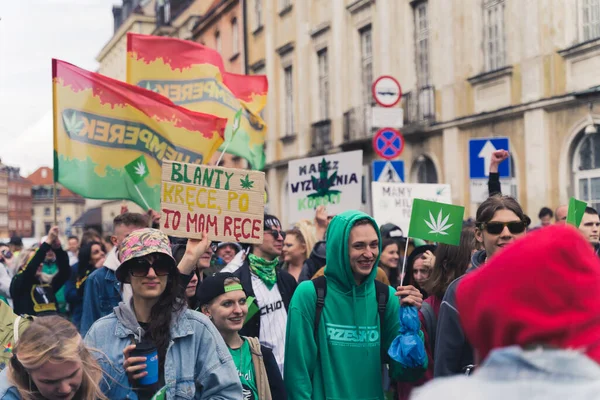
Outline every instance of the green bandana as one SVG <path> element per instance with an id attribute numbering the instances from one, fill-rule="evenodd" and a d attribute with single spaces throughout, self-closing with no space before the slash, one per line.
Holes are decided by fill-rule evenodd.
<path id="1" fill-rule="evenodd" d="M 258 257 L 253 254 L 249 254 L 248 258 L 249 260 L 250 270 L 262 280 L 270 291 L 276 283 L 276 268 L 279 261 L 277 257 L 272 261 L 267 261 L 262 258 Z"/>

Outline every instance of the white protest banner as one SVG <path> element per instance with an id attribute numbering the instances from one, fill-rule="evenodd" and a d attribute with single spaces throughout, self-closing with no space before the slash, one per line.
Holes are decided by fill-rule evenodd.
<path id="1" fill-rule="evenodd" d="M 161 200 L 161 230 L 168 235 L 189 238 L 200 238 L 205 229 L 208 229 L 209 240 L 216 241 L 250 243 L 262 243 L 263 236 L 265 175 L 263 172 L 237 169 L 232 169 L 163 160 L 162 167 Z"/>
<path id="2" fill-rule="evenodd" d="M 451 191 L 450 185 L 446 184 L 415 184 L 372 182 L 372 196 L 373 216 L 379 226 L 388 223 L 392 223 L 400 227 L 405 235 L 407 235 L 411 216 L 413 199 L 417 198 L 430 201 L 452 204 Z"/>
<path id="3" fill-rule="evenodd" d="M 316 208 L 320 205 L 326 206 L 329 215 L 334 215 L 350 209 L 359 209 L 361 205 L 362 179 L 362 150 L 289 161 L 288 170 L 289 221 L 293 223 L 303 219 L 313 220 Z"/>

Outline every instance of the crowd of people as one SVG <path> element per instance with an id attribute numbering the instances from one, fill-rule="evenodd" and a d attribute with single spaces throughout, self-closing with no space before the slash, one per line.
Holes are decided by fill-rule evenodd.
<path id="1" fill-rule="evenodd" d="M 113 220 L 112 235 L 103 237 L 91 229 L 62 243 L 56 226 L 32 248 L 23 248 L 17 237 L 0 246 L 0 394 L 0 399 L 234 399 L 239 400 L 364 399 L 587 398 L 598 398 L 600 370 L 600 302 L 594 291 L 600 288 L 600 261 L 598 257 L 600 218 L 596 210 L 588 206 L 578 229 L 565 224 L 567 208 L 540 210 L 540 226 L 533 227 L 517 200 L 500 193 L 496 166 L 508 156 L 498 151 L 491 160 L 490 197 L 478 207 L 475 219 L 464 222 L 458 247 L 410 239 L 394 224 L 378 226 L 371 216 L 355 210 L 329 217 L 324 207 L 317 208 L 314 220 L 303 220 L 286 230 L 275 215 L 264 214 L 264 242 L 250 246 L 242 243 L 210 242 L 206 233 L 199 240 L 169 237 L 159 230 L 159 215 L 124 212 Z M 413 346 L 423 349 L 423 358 L 398 358 L 392 350 L 408 332 L 402 310 L 418 310 L 417 334 L 412 336 Z"/>

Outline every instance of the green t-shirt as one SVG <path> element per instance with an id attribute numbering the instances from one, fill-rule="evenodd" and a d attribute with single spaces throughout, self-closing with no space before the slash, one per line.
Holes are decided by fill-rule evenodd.
<path id="1" fill-rule="evenodd" d="M 233 349 L 229 348 L 230 353 L 234 361 L 243 389 L 243 400 L 259 400 L 255 377 L 255 373 L 253 368 L 252 357 L 249 344 L 245 339 L 243 345 L 237 349 Z"/>

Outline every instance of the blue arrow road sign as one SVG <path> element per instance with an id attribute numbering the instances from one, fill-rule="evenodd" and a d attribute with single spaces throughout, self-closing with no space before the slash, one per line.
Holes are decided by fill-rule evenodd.
<path id="1" fill-rule="evenodd" d="M 495 138 L 473 139 L 469 140 L 469 165 L 470 179 L 487 179 L 489 176 L 489 167 L 493 151 L 506 150 L 510 152 L 509 145 L 509 139 L 506 137 Z M 510 160 L 504 160 L 499 166 L 499 174 L 500 178 L 506 178 L 510 177 Z"/>
<path id="2" fill-rule="evenodd" d="M 377 161 L 373 161 L 373 180 L 380 182 L 394 182 L 401 183 L 405 182 L 404 167 L 404 161 L 399 160 L 393 161 L 375 160 Z"/>

